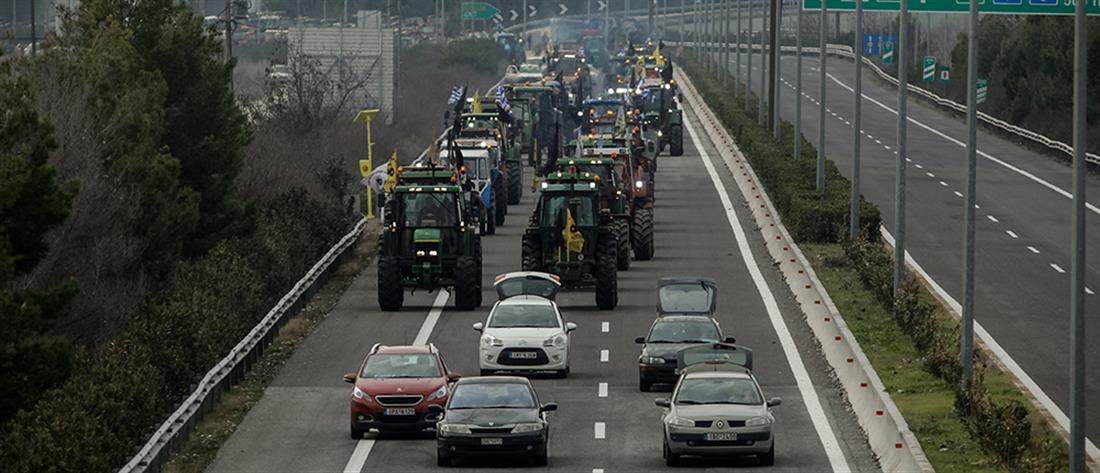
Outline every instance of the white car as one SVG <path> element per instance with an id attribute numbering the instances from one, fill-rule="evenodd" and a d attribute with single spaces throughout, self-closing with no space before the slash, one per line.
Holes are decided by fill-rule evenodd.
<path id="1" fill-rule="evenodd" d="M 568 351 L 570 334 L 577 326 L 571 322 L 565 322 L 554 300 L 561 283 L 556 276 L 538 272 L 514 272 L 496 277 L 495 285 L 500 300 L 494 305 L 485 323 L 475 323 L 472 328 L 481 333 L 478 357 L 481 375 L 489 375 L 497 371 L 526 371 L 530 372 L 551 371 L 558 377 L 566 377 L 570 370 Z"/>

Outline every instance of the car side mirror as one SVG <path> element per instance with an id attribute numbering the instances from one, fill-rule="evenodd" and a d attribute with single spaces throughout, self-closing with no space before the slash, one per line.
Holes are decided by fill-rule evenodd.
<path id="1" fill-rule="evenodd" d="M 444 407 L 438 404 L 430 404 L 427 408 L 427 412 L 433 414 L 441 414 L 445 411 Z"/>
<path id="2" fill-rule="evenodd" d="M 447 378 L 449 382 L 453 382 L 457 381 L 462 378 L 462 374 L 455 372 L 449 372 L 447 376 Z"/>
<path id="3" fill-rule="evenodd" d="M 669 399 L 663 398 L 657 398 L 655 401 L 655 405 L 659 407 L 669 408 L 671 405 Z"/>
<path id="4" fill-rule="evenodd" d="M 723 339 L 724 343 L 733 344 L 737 343 L 735 337 L 726 337 Z"/>
<path id="5" fill-rule="evenodd" d="M 782 399 L 778 397 L 777 397 L 769 399 L 766 403 L 767 407 L 774 407 L 778 406 L 782 404 Z"/>
<path id="6" fill-rule="evenodd" d="M 354 384 L 356 380 L 356 374 L 354 373 L 345 373 L 343 376 L 343 380 L 347 383 Z"/>
<path id="7" fill-rule="evenodd" d="M 566 331 L 569 332 L 576 330 L 577 326 L 575 323 L 571 322 L 567 322 L 565 325 Z"/>
<path id="8" fill-rule="evenodd" d="M 644 344 L 645 342 L 645 337 L 643 336 L 639 336 L 641 337 L 636 337 L 634 341 L 638 344 Z"/>
<path id="9" fill-rule="evenodd" d="M 550 412 L 555 411 L 559 408 L 558 407 L 557 403 L 552 402 L 548 402 L 548 403 L 543 404 L 540 409 L 541 412 Z"/>
<path id="10" fill-rule="evenodd" d="M 475 331 L 482 332 L 484 328 L 484 324 L 481 322 L 477 322 L 472 325 L 472 327 Z"/>

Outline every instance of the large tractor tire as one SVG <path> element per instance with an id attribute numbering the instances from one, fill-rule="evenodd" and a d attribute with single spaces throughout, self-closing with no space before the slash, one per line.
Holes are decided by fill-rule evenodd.
<path id="1" fill-rule="evenodd" d="M 632 236 L 632 243 L 635 259 L 644 261 L 652 259 L 654 252 L 654 227 L 652 208 L 639 208 L 635 211 L 634 216 Z"/>
<path id="2" fill-rule="evenodd" d="M 630 222 L 625 218 L 615 218 L 612 223 L 617 242 L 617 269 L 621 271 L 629 270 L 631 257 L 630 252 L 631 248 L 630 231 Z"/>
<path id="3" fill-rule="evenodd" d="M 507 163 L 508 199 L 508 205 L 515 205 L 520 203 L 523 193 L 523 167 L 521 162 L 517 161 Z"/>
<path id="4" fill-rule="evenodd" d="M 497 221 L 496 213 L 498 204 L 496 199 L 497 195 L 495 192 L 491 192 L 490 203 L 491 207 L 484 209 L 485 214 L 486 228 L 485 235 L 494 235 L 496 230 L 496 219 Z"/>
<path id="5" fill-rule="evenodd" d="M 494 220 L 495 226 L 502 226 L 504 225 L 507 213 L 507 208 L 506 197 L 504 194 L 504 186 L 499 183 L 494 186 L 492 199 L 495 221 Z"/>
<path id="6" fill-rule="evenodd" d="M 684 152 L 683 147 L 683 125 L 675 125 L 670 128 L 669 149 L 671 156 L 682 156 Z"/>
<path id="7" fill-rule="evenodd" d="M 618 253 L 616 237 L 611 235 L 602 236 L 598 242 L 595 267 L 596 285 L 595 294 L 596 304 L 599 310 L 613 310 L 618 303 L 616 262 Z"/>
<path id="8" fill-rule="evenodd" d="M 476 256 L 461 256 L 457 258 L 454 272 L 455 282 L 454 288 L 455 292 L 455 305 L 457 310 L 471 310 L 479 306 L 478 300 L 481 292 L 480 288 L 481 280 L 479 267 Z"/>
<path id="9" fill-rule="evenodd" d="M 528 234 L 522 235 L 522 256 L 521 267 L 523 271 L 542 271 L 541 252 L 541 244 L 536 235 Z"/>
<path id="10" fill-rule="evenodd" d="M 483 266 L 482 249 L 480 237 L 475 234 L 472 238 L 473 251 L 477 267 L 477 288 L 476 307 L 480 307 L 483 301 L 483 295 L 482 291 L 483 287 Z"/>
<path id="11" fill-rule="evenodd" d="M 398 258 L 393 256 L 381 256 L 378 260 L 378 276 L 377 280 L 378 302 L 381 309 L 385 311 L 396 311 L 401 309 L 403 305 L 404 294 L 404 290 L 401 285 L 402 275 L 400 262 Z"/>

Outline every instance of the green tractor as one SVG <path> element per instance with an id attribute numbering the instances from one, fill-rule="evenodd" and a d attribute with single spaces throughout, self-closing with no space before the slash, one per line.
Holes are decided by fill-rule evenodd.
<path id="1" fill-rule="evenodd" d="M 595 287 L 596 306 L 601 310 L 612 310 L 618 303 L 617 270 L 618 241 L 611 224 L 610 212 L 600 208 L 599 184 L 591 173 L 551 172 L 542 184 L 539 200 L 532 215 L 530 224 L 522 238 L 522 268 L 526 271 L 541 271 L 558 275 L 566 288 Z"/>
<path id="2" fill-rule="evenodd" d="M 540 84 L 514 85 L 509 99 L 515 104 L 521 101 L 527 101 L 529 109 L 524 127 L 527 128 L 529 123 L 531 133 L 524 135 L 526 139 L 523 143 L 522 152 L 528 156 L 529 163 L 533 168 L 538 168 L 544 160 L 543 152 L 554 144 L 559 138 L 559 126 L 560 114 L 557 109 L 561 101 L 562 92 L 561 87 L 549 86 Z"/>
<path id="3" fill-rule="evenodd" d="M 525 125 L 523 121 L 517 119 L 513 108 L 508 108 L 514 112 L 503 112 L 496 98 L 486 97 L 481 99 L 481 113 L 475 114 L 468 110 L 463 113 L 463 117 L 478 117 L 499 122 L 495 133 L 485 134 L 487 139 L 495 139 L 499 148 L 501 159 L 500 167 L 503 180 L 502 197 L 508 205 L 515 205 L 520 202 L 523 192 L 523 164 L 522 160 L 524 139 Z M 472 130 L 464 129 L 461 136 L 475 136 Z"/>
<path id="4" fill-rule="evenodd" d="M 675 98 L 675 91 L 671 83 L 658 83 L 645 86 L 642 94 L 634 96 L 632 101 L 635 107 L 640 110 L 643 127 L 648 130 L 656 129 L 658 150 L 664 150 L 667 144 L 671 156 L 683 156 L 683 121 L 682 112 Z"/>
<path id="5" fill-rule="evenodd" d="M 456 308 L 460 310 L 472 310 L 482 304 L 482 257 L 481 242 L 476 227 L 472 225 L 470 194 L 462 189 L 461 176 L 452 169 L 444 167 L 401 168 L 397 181 L 385 204 L 385 226 L 379 238 L 378 255 L 378 301 L 381 309 L 387 311 L 399 310 L 403 306 L 405 289 L 422 289 L 453 288 Z"/>

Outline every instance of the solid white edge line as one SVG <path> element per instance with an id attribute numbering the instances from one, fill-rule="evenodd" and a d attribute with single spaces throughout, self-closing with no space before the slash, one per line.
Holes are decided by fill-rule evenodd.
<path id="1" fill-rule="evenodd" d="M 594 439 L 606 439 L 606 426 L 605 422 L 594 422 Z"/>
<path id="2" fill-rule="evenodd" d="M 375 443 L 375 439 L 371 438 L 357 441 L 356 447 L 351 457 L 343 470 L 344 473 L 360 473 Z"/>
<path id="3" fill-rule="evenodd" d="M 603 362 L 608 362 L 609 360 L 609 350 L 607 349 L 601 349 L 600 352 L 600 361 Z"/>
<path id="4" fill-rule="evenodd" d="M 974 320 L 974 332 L 987 348 L 1000 362 L 1004 367 L 1014 375 L 1035 398 L 1050 414 L 1063 430 L 1068 432 L 1069 426 L 1069 419 L 1061 409 L 1037 384 L 977 320 Z M 941 299 L 947 302 L 956 318 L 961 314 L 961 305 L 934 280 L 917 262 L 907 250 L 905 258 L 907 265 L 927 282 Z M 1100 462 L 1100 450 L 1091 439 L 1086 439 L 1086 447 L 1088 455 L 1094 462 Z M 880 233 L 890 246 L 894 246 L 894 239 L 885 226 L 880 226 Z M 1037 252 L 1033 247 L 1027 247 Z"/>
<path id="5" fill-rule="evenodd" d="M 977 154 L 1019 174 L 1067 198 L 1073 199 L 1073 194 L 1029 172 L 985 152 L 980 149 L 976 149 Z M 965 148 L 967 144 L 915 119 L 910 116 L 908 121 L 952 143 Z M 863 93 L 862 97 L 883 109 L 896 115 L 896 111 L 878 100 Z M 843 88 L 854 94 L 854 89 L 845 84 L 830 73 L 826 73 L 828 77 Z M 1086 207 L 1094 213 L 1100 214 L 1100 208 L 1086 201 Z"/>
<path id="6" fill-rule="evenodd" d="M 427 344 L 429 338 L 449 298 L 449 291 L 441 289 L 437 295 L 430 310 L 420 328 L 412 344 L 415 345 L 423 345 Z M 348 461 L 343 471 L 345 473 L 359 473 L 364 466 L 374 445 L 375 441 L 373 438 L 358 440 L 356 447 Z"/>
<path id="7" fill-rule="evenodd" d="M 598 397 L 603 398 L 609 397 L 608 396 L 608 383 L 604 382 L 600 382 L 598 385 Z"/>
<path id="8" fill-rule="evenodd" d="M 729 196 L 710 158 L 709 154 L 703 146 L 691 121 L 684 115 L 683 122 L 718 194 L 744 263 L 765 306 L 771 323 L 790 366 L 801 396 L 831 467 L 833 472 L 849 472 L 850 468 L 834 432 L 826 416 L 795 343 L 781 315 L 774 295 L 768 286 L 755 260 L 745 234 Z"/>

